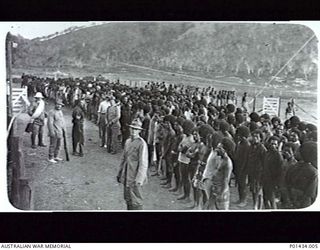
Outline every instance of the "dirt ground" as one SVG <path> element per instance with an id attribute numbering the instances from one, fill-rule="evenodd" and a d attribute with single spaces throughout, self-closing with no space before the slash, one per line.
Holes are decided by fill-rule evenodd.
<path id="1" fill-rule="evenodd" d="M 52 211 L 71 210 L 126 210 L 126 206 L 123 198 L 123 186 L 115 181 L 121 153 L 114 155 L 107 153 L 105 148 L 99 148 L 98 127 L 90 121 L 85 120 L 85 136 L 84 157 L 77 157 L 70 154 L 70 161 L 64 161 L 57 164 L 48 163 L 48 146 L 45 148 L 39 147 L 36 149 L 32 149 L 30 135 L 23 131 L 28 122 L 29 118 L 28 114 L 21 114 L 18 119 L 17 125 L 23 139 L 23 149 L 25 160 L 26 175 L 30 180 L 30 185 L 33 191 L 33 210 L 48 210 Z M 184 203 L 177 200 L 177 194 L 171 193 L 166 189 L 161 187 L 159 177 L 149 176 L 148 183 L 143 187 L 144 203 L 144 210 L 190 210 L 191 203 Z M 68 107 L 63 109 L 67 125 L 68 147 L 72 153 L 71 136 L 72 125 L 71 120 L 71 111 Z M 235 203 L 238 199 L 236 189 L 233 185 L 231 188 L 231 210 L 239 210 Z M 252 201 L 249 201 L 247 206 L 240 209 L 252 209 Z M 66 157 L 62 148 L 60 155 L 63 159 Z M 45 108 L 48 110 L 54 107 L 51 103 Z M 45 144 L 49 145 L 48 137 L 45 136 Z M 45 135 L 47 134 L 47 129 L 45 129 Z"/>

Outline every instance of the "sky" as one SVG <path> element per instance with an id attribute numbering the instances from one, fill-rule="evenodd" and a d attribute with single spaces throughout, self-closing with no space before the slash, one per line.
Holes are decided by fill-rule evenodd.
<path id="1" fill-rule="evenodd" d="M 92 25 L 93 23 L 98 24 L 106 23 L 107 22 L 98 21 L 94 22 L 93 20 L 88 22 L 2 22 L 0 26 L 5 26 L 5 32 L 10 31 L 12 34 L 17 35 L 19 34 L 25 38 L 32 39 L 38 37 L 46 36 L 58 32 L 62 31 L 70 27 L 75 26 Z M 320 30 L 320 22 L 301 22 L 297 21 L 293 23 L 300 23 L 306 25 L 306 24 L 311 28 L 317 33 L 319 34 Z M 268 22 L 271 23 L 273 22 Z"/>
<path id="2" fill-rule="evenodd" d="M 75 26 L 91 25 L 95 23 L 96 24 L 100 24 L 104 22 L 7 22 L 8 31 L 15 35 L 20 35 L 24 37 L 25 38 L 32 39 L 38 37 L 46 36 L 58 32 L 62 31 L 70 27 Z"/>

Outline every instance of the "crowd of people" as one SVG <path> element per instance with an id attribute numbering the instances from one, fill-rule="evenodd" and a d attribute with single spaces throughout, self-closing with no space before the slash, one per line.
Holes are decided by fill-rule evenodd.
<path id="1" fill-rule="evenodd" d="M 317 127 L 288 112 L 286 119 L 250 111 L 246 92 L 238 104 L 235 91 L 218 90 L 213 87 L 204 88 L 155 82 L 148 82 L 143 86 L 135 87 L 123 84 L 118 81 L 109 81 L 100 76 L 93 80 L 40 78 L 23 74 L 22 85 L 27 86 L 29 95 L 33 96 L 38 92 L 48 99 L 59 100 L 62 104 L 73 108 L 74 136 L 74 155 L 83 156 L 83 120 L 86 118 L 99 126 L 100 146 L 107 148 L 108 153 L 115 154 L 120 153 L 122 147 L 127 161 L 139 161 L 139 157 L 144 157 L 143 162 L 147 162 L 147 171 L 153 176 L 157 176 L 162 180 L 161 186 L 179 195 L 178 200 L 185 203 L 192 203 L 195 209 L 203 210 L 220 209 L 227 210 L 230 206 L 230 185 L 236 185 L 239 199 L 236 204 L 240 209 L 249 205 L 254 209 L 296 209 L 310 206 L 316 200 L 318 183 L 317 164 Z M 135 135 L 144 141 L 139 144 L 147 146 L 142 151 L 145 156 L 128 157 L 128 141 L 133 130 Z M 142 209 L 142 198 L 137 206 L 128 205 L 128 209 Z M 126 196 L 130 200 L 137 194 L 127 191 Z M 80 144 L 80 153 L 75 149 Z"/>

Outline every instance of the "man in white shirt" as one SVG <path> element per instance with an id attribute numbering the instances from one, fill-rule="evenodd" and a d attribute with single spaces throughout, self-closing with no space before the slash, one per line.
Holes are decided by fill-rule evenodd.
<path id="1" fill-rule="evenodd" d="M 106 142 L 106 136 L 107 122 L 108 124 L 107 117 L 107 111 L 108 109 L 111 105 L 105 94 L 102 94 L 101 99 L 102 97 L 102 100 L 99 105 L 98 110 L 98 116 L 99 132 L 99 136 L 101 139 L 101 143 L 100 147 L 107 147 Z"/>

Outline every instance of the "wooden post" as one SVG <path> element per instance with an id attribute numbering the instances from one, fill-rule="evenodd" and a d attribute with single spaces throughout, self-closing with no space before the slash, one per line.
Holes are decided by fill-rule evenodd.
<path id="1" fill-rule="evenodd" d="M 281 109 L 281 97 L 279 97 L 279 105 L 278 112 L 278 116 L 280 119 Z"/>
<path id="2" fill-rule="evenodd" d="M 253 112 L 255 112 L 256 100 L 256 96 L 254 96 L 253 107 Z"/>
<path id="3" fill-rule="evenodd" d="M 295 103 L 293 97 L 292 99 L 292 104 L 293 114 L 295 117 Z"/>

